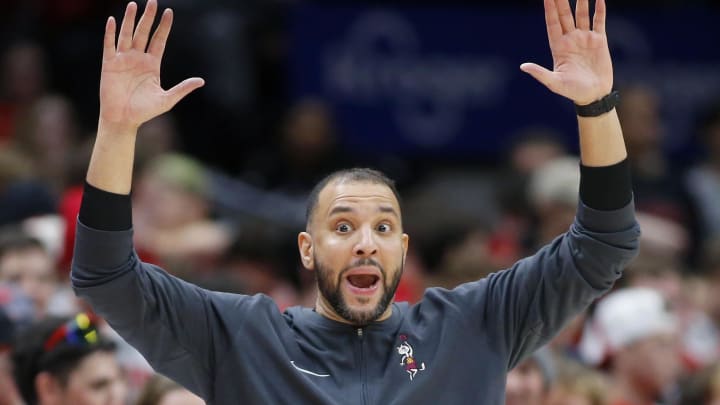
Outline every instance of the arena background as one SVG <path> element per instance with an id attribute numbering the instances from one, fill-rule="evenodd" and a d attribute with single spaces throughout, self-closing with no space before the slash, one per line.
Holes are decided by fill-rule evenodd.
<path id="1" fill-rule="evenodd" d="M 553 94 L 518 69 L 527 60 L 551 66 L 541 1 L 383 1 L 165 0 L 159 6 L 174 8 L 175 21 L 163 62 L 162 83 L 168 87 L 189 76 L 202 76 L 207 84 L 167 114 L 140 128 L 134 195 L 137 245 L 143 259 L 163 265 L 172 273 L 209 288 L 271 295 L 281 307 L 314 304 L 313 275 L 300 269 L 294 240 L 304 225 L 304 199 L 315 181 L 335 168 L 371 165 L 397 179 L 412 248 L 398 299 L 417 301 L 426 286 L 453 286 L 506 267 L 568 228 L 577 202 L 577 133 L 572 103 Z M 720 272 L 720 95 L 720 4 L 716 1 L 608 1 L 608 36 L 615 69 L 615 82 L 624 100 L 620 112 L 632 161 L 636 202 L 643 231 L 642 253 L 618 287 L 649 286 L 662 292 L 684 322 L 679 330 L 682 373 L 665 388 L 676 403 L 701 388 L 708 390 L 720 353 L 720 300 L 715 298 Z M 121 16 L 125 2 L 113 0 L 0 0 L 0 224 L 5 235 L 20 230 L 42 240 L 53 262 L 54 281 L 41 310 L 16 311 L 23 294 L 3 275 L 0 255 L 0 303 L 17 328 L 49 314 L 67 315 L 82 308 L 69 293 L 67 275 L 81 188 L 97 121 L 102 34 L 107 15 Z M 563 357 L 583 359 L 583 370 L 603 376 L 603 368 L 579 355 L 583 318 L 569 328 L 553 349 Z M 127 355 L 132 397 L 138 393 L 149 373 L 140 359 Z"/>

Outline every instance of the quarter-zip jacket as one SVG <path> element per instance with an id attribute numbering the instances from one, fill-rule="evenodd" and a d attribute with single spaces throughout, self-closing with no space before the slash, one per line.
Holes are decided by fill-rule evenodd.
<path id="1" fill-rule="evenodd" d="M 132 246 L 132 231 L 99 231 L 78 223 L 72 281 L 77 294 L 86 300 L 160 372 L 176 380 L 212 404 L 503 404 L 506 372 L 547 341 L 570 319 L 611 287 L 638 248 L 639 228 L 635 220 L 633 203 L 614 211 L 597 211 L 580 203 L 576 219 L 569 231 L 515 266 L 474 282 L 463 284 L 452 290 L 429 288 L 418 304 L 394 303 L 389 319 L 360 328 L 332 321 L 307 308 L 294 307 L 281 314 L 271 299 L 263 295 L 250 296 L 207 291 L 174 277 L 155 266 L 140 261 Z"/>

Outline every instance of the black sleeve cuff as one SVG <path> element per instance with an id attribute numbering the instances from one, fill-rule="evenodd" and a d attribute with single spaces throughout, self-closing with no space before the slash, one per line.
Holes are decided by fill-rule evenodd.
<path id="1" fill-rule="evenodd" d="M 589 207 L 598 210 L 606 211 L 619 209 L 627 205 L 632 199 L 632 187 L 629 163 L 627 158 L 622 161 L 611 166 L 595 167 L 580 165 L 580 171 L 581 175 L 579 192 L 581 201 Z"/>
<path id="2" fill-rule="evenodd" d="M 132 208 L 130 195 L 116 194 L 99 189 L 85 182 L 83 196 L 79 213 L 79 221 L 86 226 L 94 229 L 108 231 L 124 231 L 132 228 Z"/>

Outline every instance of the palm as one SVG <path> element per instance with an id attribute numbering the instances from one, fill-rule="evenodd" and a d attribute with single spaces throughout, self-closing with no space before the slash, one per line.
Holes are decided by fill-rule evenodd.
<path id="1" fill-rule="evenodd" d="M 164 98 L 164 90 L 160 87 L 159 68 L 159 60 L 147 54 L 134 50 L 118 56 L 117 54 L 113 59 L 103 62 L 103 71 L 100 86 L 100 96 L 102 104 L 101 118 L 108 122 L 127 122 L 139 124 L 163 112 Z"/>
<path id="2" fill-rule="evenodd" d="M 605 13 L 603 0 L 597 0 L 593 30 L 589 29 L 589 16 L 587 0 L 578 0 L 576 18 L 574 20 L 567 0 L 545 0 L 546 21 L 553 60 L 553 72 L 534 64 L 523 64 L 521 68 L 532 75 L 554 92 L 573 100 L 579 104 L 587 104 L 607 94 L 612 90 L 613 80 L 612 65 L 604 28 Z"/>
<path id="3" fill-rule="evenodd" d="M 198 78 L 188 79 L 167 91 L 162 89 L 160 79 L 160 64 L 173 17 L 169 9 L 164 13 L 154 35 L 148 44 L 150 30 L 156 11 L 157 5 L 155 1 L 150 1 L 135 30 L 134 27 L 135 14 L 137 6 L 133 2 L 128 5 L 116 46 L 114 20 L 109 20 L 106 29 L 100 87 L 100 118 L 106 123 L 137 126 L 150 119 L 167 111 L 186 95 L 203 84 L 202 80 Z"/>

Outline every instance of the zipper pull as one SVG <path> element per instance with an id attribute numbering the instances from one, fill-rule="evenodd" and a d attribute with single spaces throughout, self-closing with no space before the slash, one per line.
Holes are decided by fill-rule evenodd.
<path id="1" fill-rule="evenodd" d="M 363 335 L 363 329 L 358 327 L 357 332 L 358 337 L 362 339 Z"/>

